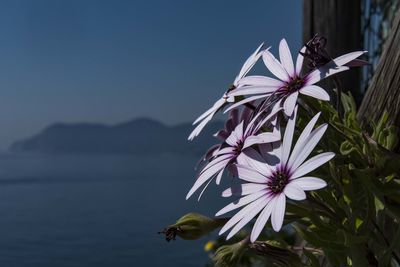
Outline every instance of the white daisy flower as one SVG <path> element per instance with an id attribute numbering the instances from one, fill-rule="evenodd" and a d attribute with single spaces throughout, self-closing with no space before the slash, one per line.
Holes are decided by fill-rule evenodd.
<path id="1" fill-rule="evenodd" d="M 327 128 L 326 124 L 321 125 L 314 130 L 312 130 L 320 114 L 319 113 L 310 121 L 301 134 L 292 150 L 291 150 L 297 112 L 297 106 L 287 124 L 283 139 L 280 145 L 274 149 L 273 153 L 279 160 L 271 164 L 271 155 L 262 149 L 263 157 L 256 152 L 251 155 L 252 160 L 246 165 L 237 165 L 237 169 L 239 178 L 247 182 L 237 187 L 233 187 L 228 189 L 223 192 L 223 197 L 228 197 L 233 195 L 242 197 L 237 201 L 233 202 L 219 211 L 215 216 L 219 216 L 236 209 L 244 207 L 230 219 L 220 231 L 220 235 L 231 229 L 227 237 L 229 239 L 254 218 L 258 216 L 251 233 L 251 241 L 254 242 L 261 232 L 270 217 L 273 229 L 278 232 L 282 226 L 285 212 L 286 198 L 293 200 L 303 200 L 307 197 L 304 191 L 321 189 L 326 186 L 326 182 L 320 178 L 307 176 L 307 174 L 327 162 L 334 157 L 334 153 L 330 152 L 320 154 L 306 160 L 325 132 Z M 268 162 L 264 163 L 264 159 Z"/>

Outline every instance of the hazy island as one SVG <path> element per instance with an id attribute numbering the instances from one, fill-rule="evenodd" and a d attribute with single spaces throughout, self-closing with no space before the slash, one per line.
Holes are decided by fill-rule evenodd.
<path id="1" fill-rule="evenodd" d="M 15 152 L 44 153 L 63 154 L 82 153 L 103 154 L 108 153 L 141 154 L 164 153 L 195 154 L 202 154 L 212 145 L 219 141 L 212 135 L 222 127 L 222 122 L 217 121 L 209 124 L 204 130 L 200 137 L 191 142 L 187 141 L 187 137 L 193 128 L 192 123 L 184 123 L 173 126 L 168 126 L 160 122 L 150 119 L 142 118 L 111 126 L 102 124 L 82 123 L 71 124 L 57 123 L 51 125 L 47 127 L 39 133 L 26 139 L 15 142 L 10 147 L 10 151 Z"/>

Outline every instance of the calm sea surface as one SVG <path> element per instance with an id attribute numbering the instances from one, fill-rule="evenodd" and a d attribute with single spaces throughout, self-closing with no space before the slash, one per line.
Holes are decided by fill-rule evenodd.
<path id="1" fill-rule="evenodd" d="M 195 211 L 210 215 L 225 204 L 223 202 L 215 203 L 217 193 L 214 189 L 208 190 L 199 203 L 194 199 L 185 202 L 185 196 L 193 181 L 195 172 L 193 168 L 198 158 L 194 157 L 171 155 L 143 156 L 88 155 L 68 156 L 43 156 L 3 154 L 0 158 L 0 266 L 15 267 L 24 266 L 39 267 L 78 266 L 92 267 L 111 266 L 204 266 L 209 256 L 202 250 L 207 238 L 195 242 L 179 240 L 168 243 L 157 232 L 187 212 Z"/>

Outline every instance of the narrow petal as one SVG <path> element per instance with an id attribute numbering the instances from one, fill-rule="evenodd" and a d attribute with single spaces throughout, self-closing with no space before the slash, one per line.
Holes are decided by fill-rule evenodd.
<path id="1" fill-rule="evenodd" d="M 212 113 L 207 117 L 199 124 L 197 126 L 191 133 L 188 138 L 189 141 L 191 141 L 200 134 L 200 133 L 206 125 L 213 117 L 215 113 Z"/>
<path id="2" fill-rule="evenodd" d="M 188 193 L 186 197 L 187 200 L 198 188 L 199 188 L 208 180 L 214 177 L 221 169 L 225 168 L 225 167 L 229 161 L 230 160 L 224 160 L 226 161 L 222 161 L 212 167 L 211 167 L 206 171 L 201 174 L 195 182 L 193 186 Z"/>
<path id="3" fill-rule="evenodd" d="M 349 67 L 344 66 L 338 67 L 335 63 L 331 62 L 315 70 L 308 74 L 305 78 L 305 86 L 308 85 L 312 85 L 332 75 L 345 71 L 349 70 Z"/>
<path id="4" fill-rule="evenodd" d="M 248 76 L 241 79 L 240 79 L 238 83 L 239 87 L 242 86 L 259 86 L 276 87 L 280 87 L 284 85 L 284 84 L 282 81 L 272 78 L 265 76 L 254 75 L 252 76 Z"/>
<path id="5" fill-rule="evenodd" d="M 304 46 L 300 51 L 300 54 L 299 52 L 297 57 L 296 64 L 296 75 L 299 76 L 301 72 L 302 67 L 304 59 L 304 57 L 301 53 L 304 53 L 306 51 L 306 47 Z"/>
<path id="6" fill-rule="evenodd" d="M 290 184 L 295 184 L 305 191 L 316 190 L 323 188 L 328 184 L 323 180 L 319 178 L 315 177 L 301 177 L 290 182 Z"/>
<path id="7" fill-rule="evenodd" d="M 357 58 L 363 54 L 367 52 L 368 51 L 356 51 L 354 52 L 348 53 L 338 57 L 332 60 L 338 66 L 342 66 L 348 63 Z"/>
<path id="8" fill-rule="evenodd" d="M 268 187 L 264 184 L 248 183 L 244 183 L 246 184 L 242 184 L 235 186 L 229 188 L 224 191 L 223 190 L 222 196 L 225 197 L 238 196 L 242 196 L 249 195 L 267 188 Z"/>
<path id="9" fill-rule="evenodd" d="M 250 136 L 246 138 L 243 148 L 246 148 L 251 146 L 255 144 L 269 143 L 279 141 L 280 139 L 280 135 L 277 133 L 269 132 L 265 132 L 267 133 L 262 133 L 258 135 L 254 136 Z"/>
<path id="10" fill-rule="evenodd" d="M 270 95 L 271 94 L 263 94 L 261 95 L 257 95 L 249 97 L 246 98 L 240 101 L 233 104 L 227 108 L 224 112 L 225 113 L 242 105 L 249 102 L 262 98 L 264 98 Z"/>
<path id="11" fill-rule="evenodd" d="M 251 242 L 255 242 L 260 234 L 261 232 L 264 228 L 272 212 L 273 208 L 275 205 L 276 198 L 272 198 L 269 202 L 265 207 L 259 216 L 255 223 L 251 233 L 251 239 L 250 237 Z"/>
<path id="12" fill-rule="evenodd" d="M 193 123 L 194 126 L 196 124 L 212 113 L 214 113 L 225 104 L 225 100 L 221 98 L 222 99 L 218 99 L 211 108 L 210 108 L 196 119 Z"/>
<path id="13" fill-rule="evenodd" d="M 314 130 L 305 141 L 299 149 L 298 157 L 294 160 L 293 164 L 291 167 L 292 170 L 296 170 L 298 166 L 300 166 L 310 154 L 322 137 L 325 132 L 327 128 L 327 124 L 323 124 Z"/>
<path id="14" fill-rule="evenodd" d="M 237 165 L 237 169 L 239 178 L 246 181 L 250 182 L 259 183 L 265 183 L 267 180 L 267 178 L 262 174 L 249 167 L 241 165 Z"/>
<path id="15" fill-rule="evenodd" d="M 324 164 L 333 158 L 336 155 L 332 152 L 325 152 L 327 153 L 322 153 L 318 155 L 311 158 L 305 162 L 299 167 L 295 170 L 291 177 L 293 179 L 300 177 L 314 170 L 320 166 Z"/>
<path id="16" fill-rule="evenodd" d="M 304 145 L 305 140 L 306 141 L 315 125 L 321 113 L 322 112 L 319 112 L 313 117 L 304 129 L 300 136 L 299 137 L 293 149 L 288 162 L 288 166 L 291 167 L 296 159 L 297 159 Z"/>
<path id="17" fill-rule="evenodd" d="M 277 198 L 272 212 L 271 221 L 273 229 L 277 232 L 281 229 L 283 222 L 285 212 L 286 198 L 285 194 L 281 193 L 280 195 L 275 198 Z"/>
<path id="18" fill-rule="evenodd" d="M 295 75 L 295 71 L 293 63 L 293 61 L 290 50 L 287 43 L 285 39 L 280 40 L 279 49 L 280 60 L 287 73 L 292 77 Z"/>
<path id="19" fill-rule="evenodd" d="M 243 208 L 230 219 L 221 229 L 219 233 L 219 235 L 221 235 L 236 224 L 242 219 L 250 213 L 253 209 L 257 207 L 261 204 L 267 200 L 267 197 L 261 197 L 256 200 L 245 207 Z"/>
<path id="20" fill-rule="evenodd" d="M 242 140 L 243 134 L 243 122 L 242 122 L 238 125 L 237 125 L 235 129 L 225 141 L 227 143 L 231 146 L 236 146 L 238 142 Z"/>
<path id="21" fill-rule="evenodd" d="M 290 78 L 289 75 L 279 61 L 268 51 L 264 51 L 262 56 L 263 58 L 264 63 L 270 72 L 276 76 L 278 78 L 283 81 L 289 81 Z"/>
<path id="22" fill-rule="evenodd" d="M 246 214 L 232 229 L 228 235 L 226 239 L 228 240 L 232 237 L 239 231 L 257 215 L 264 207 L 268 204 L 269 200 L 268 198 L 263 198 L 263 200 L 254 207 L 253 207 L 251 211 Z"/>
<path id="23" fill-rule="evenodd" d="M 267 94 L 272 93 L 278 90 L 281 87 L 275 86 L 244 86 L 233 90 L 228 93 L 228 96 L 242 96 L 260 94 Z"/>
<path id="24" fill-rule="evenodd" d="M 243 151 L 239 157 L 240 157 L 240 164 L 242 164 L 251 168 L 260 173 L 264 176 L 268 176 L 272 173 L 270 169 L 263 158 L 255 149 L 252 148 L 248 148 Z"/>
<path id="25" fill-rule="evenodd" d="M 296 105 L 298 96 L 298 92 L 295 92 L 293 93 L 287 97 L 284 103 L 284 106 L 283 106 L 285 114 L 288 116 L 291 116 Z"/>
<path id="26" fill-rule="evenodd" d="M 259 45 L 259 46 L 249 57 L 245 62 L 242 67 L 239 73 L 234 82 L 234 85 L 237 86 L 237 82 L 247 74 L 255 64 L 257 62 L 261 55 L 260 51 L 264 45 L 264 43 L 263 43 Z M 269 49 L 268 47 L 267 49 Z"/>
<path id="27" fill-rule="evenodd" d="M 306 195 L 302 188 L 297 185 L 297 184 L 290 183 L 285 187 L 284 192 L 284 194 L 289 198 L 293 200 L 297 200 L 298 201 L 306 199 Z"/>
<path id="28" fill-rule="evenodd" d="M 224 169 L 222 169 L 218 174 L 216 180 L 216 184 L 219 185 L 223 174 L 224 173 Z"/>
<path id="29" fill-rule="evenodd" d="M 286 164 L 289 157 L 289 154 L 291 149 L 296 120 L 297 112 L 297 108 L 296 108 L 293 114 L 288 121 L 286 126 L 285 133 L 283 139 L 280 159 L 282 164 Z"/>
<path id="30" fill-rule="evenodd" d="M 215 216 L 219 216 L 224 214 L 241 207 L 258 199 L 267 195 L 267 191 L 263 190 L 262 190 L 255 193 L 245 196 L 241 198 L 237 201 L 231 203 L 224 207 L 224 208 L 217 212 Z"/>
<path id="31" fill-rule="evenodd" d="M 300 93 L 325 101 L 329 101 L 330 99 L 330 97 L 328 93 L 322 88 L 318 86 L 314 85 L 308 85 L 310 86 L 306 86 L 299 90 Z"/>

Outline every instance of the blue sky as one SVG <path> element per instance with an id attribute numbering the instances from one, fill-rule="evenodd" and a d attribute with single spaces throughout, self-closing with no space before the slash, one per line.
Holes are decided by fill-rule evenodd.
<path id="1" fill-rule="evenodd" d="M 155 118 L 169 124 L 192 120 L 213 103 L 214 99 L 220 96 L 232 80 L 249 54 L 264 40 L 276 49 L 280 39 L 285 36 L 294 51 L 301 45 L 301 1 L 286 0 L 278 1 L 255 0 L 251 1 L 197 1 L 183 0 L 179 1 L 147 0 L 118 1 L 40 0 L 2 0 L 0 6 L 0 147 L 5 148 L 13 141 L 36 133 L 49 124 L 55 122 L 91 122 L 116 123 L 142 116 Z"/>

